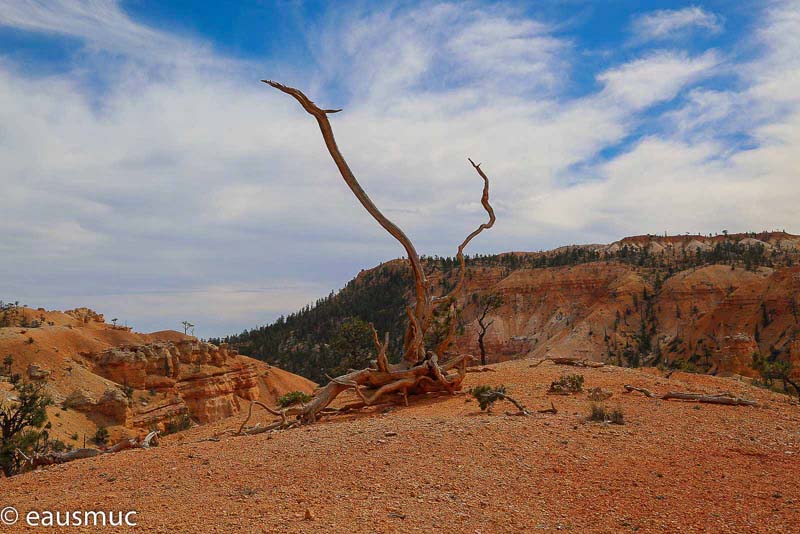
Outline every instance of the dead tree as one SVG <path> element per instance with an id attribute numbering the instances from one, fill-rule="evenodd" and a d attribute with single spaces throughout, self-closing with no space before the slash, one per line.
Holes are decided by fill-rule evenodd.
<path id="1" fill-rule="evenodd" d="M 263 80 L 268 85 L 294 98 L 317 122 L 327 149 L 345 182 L 368 213 L 393 237 L 403 246 L 412 270 L 414 285 L 414 304 L 406 308 L 408 323 L 404 338 L 401 361 L 390 365 L 388 357 L 388 333 L 382 343 L 373 327 L 377 356 L 368 368 L 354 371 L 332 379 L 325 385 L 317 389 L 308 403 L 278 409 L 262 406 L 281 419 L 274 428 L 285 428 L 294 424 L 305 424 L 315 421 L 339 394 L 352 389 L 366 406 L 385 401 L 387 397 L 400 393 L 406 400 L 408 395 L 439 391 L 452 393 L 460 389 L 471 355 L 461 354 L 444 361 L 439 361 L 452 343 L 456 323 L 454 319 L 456 299 L 462 288 L 466 271 L 463 251 L 473 238 L 484 230 L 493 227 L 495 216 L 489 201 L 489 181 L 479 164 L 469 161 L 484 183 L 481 203 L 490 218 L 467 236 L 457 249 L 457 256 L 460 266 L 458 282 L 448 294 L 437 296 L 433 295 L 420 258 L 412 242 L 400 228 L 386 217 L 372 201 L 357 180 L 337 146 L 328 115 L 342 110 L 320 108 L 299 90 L 273 81 Z M 451 316 L 449 332 L 436 347 L 426 347 L 425 334 L 431 329 L 435 310 L 448 309 Z M 243 427 L 239 433 L 248 433 Z"/>
<path id="2" fill-rule="evenodd" d="M 481 365 L 487 365 L 486 352 L 484 339 L 489 328 L 494 322 L 494 320 L 486 322 L 486 317 L 488 313 L 500 307 L 503 303 L 503 296 L 495 294 L 491 294 L 482 296 L 479 302 L 479 311 L 478 318 L 479 330 L 478 341 L 481 354 Z"/>

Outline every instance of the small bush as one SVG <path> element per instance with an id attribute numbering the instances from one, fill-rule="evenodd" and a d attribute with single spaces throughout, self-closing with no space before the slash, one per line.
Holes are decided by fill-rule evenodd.
<path id="1" fill-rule="evenodd" d="M 123 392 L 125 396 L 129 399 L 133 399 L 134 393 L 134 388 L 128 385 L 124 385 L 123 388 Z"/>
<path id="2" fill-rule="evenodd" d="M 167 422 L 165 424 L 163 435 L 167 435 L 182 431 L 191 428 L 192 424 L 192 420 L 188 414 L 183 414 L 173 418 Z"/>
<path id="3" fill-rule="evenodd" d="M 108 441 L 109 437 L 109 433 L 106 427 L 100 426 L 97 430 L 93 438 L 94 442 L 99 445 L 105 445 Z"/>
<path id="4" fill-rule="evenodd" d="M 278 398 L 278 404 L 282 407 L 287 407 L 296 404 L 301 403 L 303 404 L 311 401 L 312 397 L 304 392 L 298 391 L 292 391 Z"/>
<path id="5" fill-rule="evenodd" d="M 68 450 L 68 446 L 62 441 L 58 439 L 53 439 L 48 442 L 48 448 L 55 452 L 63 452 Z"/>
<path id="6" fill-rule="evenodd" d="M 73 433 L 70 437 L 73 441 L 77 441 L 79 438 L 79 437 L 78 433 Z"/>
<path id="7" fill-rule="evenodd" d="M 470 393 L 474 398 L 478 400 L 481 410 L 485 411 L 491 408 L 492 404 L 498 400 L 502 399 L 506 393 L 506 389 L 504 385 L 501 385 L 494 387 L 486 385 L 481 385 L 470 389 Z"/>
<path id="8" fill-rule="evenodd" d="M 612 410 L 608 410 L 604 405 L 592 404 L 588 420 L 591 421 L 609 423 L 621 425 L 625 424 L 623 412 L 620 407 L 617 407 Z"/>
<path id="9" fill-rule="evenodd" d="M 573 374 L 563 375 L 557 380 L 552 382 L 548 391 L 550 393 L 564 394 L 577 393 L 583 390 L 584 379 L 583 375 Z"/>

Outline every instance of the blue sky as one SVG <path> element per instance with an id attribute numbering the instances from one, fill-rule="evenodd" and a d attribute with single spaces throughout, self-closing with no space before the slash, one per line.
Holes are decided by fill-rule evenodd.
<path id="1" fill-rule="evenodd" d="M 53 309 L 89 305 L 145 331 L 179 326 L 184 318 L 196 323 L 199 336 L 223 335 L 266 322 L 338 288 L 361 269 L 400 255 L 403 251 L 363 212 L 337 175 L 312 120 L 290 100 L 257 81 L 267 77 L 300 87 L 323 106 L 345 108 L 332 121 L 341 147 L 368 192 L 415 240 L 423 254 L 453 255 L 456 243 L 484 218 L 479 203 L 480 185 L 465 158 L 480 160 L 491 177 L 498 225 L 471 244 L 471 253 L 545 249 L 570 243 L 610 242 L 630 234 L 784 229 L 799 234 L 800 102 L 800 2 L 793 0 L 763 2 L 653 2 L 556 0 L 537 2 L 174 2 L 93 0 L 0 0 L 0 176 L 5 194 L 0 199 L 0 251 L 6 272 L 0 281 L 0 298 Z"/>

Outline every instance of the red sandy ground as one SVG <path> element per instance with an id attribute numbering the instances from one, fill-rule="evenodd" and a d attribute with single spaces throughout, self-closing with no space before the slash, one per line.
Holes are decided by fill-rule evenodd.
<path id="1" fill-rule="evenodd" d="M 531 369 L 529 360 L 494 365 L 496 372 L 468 374 L 467 385 L 502 384 L 531 410 L 548 407 L 552 399 L 559 411 L 558 415 L 538 414 L 528 418 L 504 416 L 505 406 L 495 407 L 495 414 L 480 413 L 476 403 L 463 395 L 415 400 L 410 407 L 334 418 L 309 426 L 272 434 L 197 441 L 238 426 L 242 419 L 223 421 L 164 439 L 159 449 L 130 451 L 53 467 L 0 481 L 0 506 L 15 505 L 23 515 L 30 510 L 136 510 L 140 532 L 468 532 L 799 532 L 800 520 L 800 408 L 787 397 L 726 379 L 678 373 L 666 380 L 655 371 L 614 368 L 576 369 L 546 364 Z M 546 396 L 548 383 L 566 371 L 584 374 L 587 388 L 601 385 L 615 393 L 606 406 L 623 408 L 626 424 L 622 426 L 583 422 L 591 404 L 586 395 Z M 662 393 L 671 390 L 714 392 L 728 390 L 760 401 L 758 408 L 721 406 L 649 399 L 637 393 L 621 393 L 626 382 Z"/>

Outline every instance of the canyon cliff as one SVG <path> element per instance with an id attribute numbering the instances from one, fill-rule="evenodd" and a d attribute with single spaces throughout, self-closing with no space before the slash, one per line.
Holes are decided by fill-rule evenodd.
<path id="1" fill-rule="evenodd" d="M 794 367 L 794 376 L 800 375 L 800 238 L 782 231 L 731 235 L 634 236 L 606 245 L 570 246 L 544 252 L 514 252 L 497 255 L 468 257 L 466 285 L 458 300 L 458 336 L 452 350 L 479 356 L 478 333 L 482 298 L 488 295 L 502 296 L 502 305 L 487 312 L 485 323 L 491 323 L 485 337 L 488 362 L 554 356 L 594 359 L 627 366 L 659 365 L 715 374 L 757 376 L 759 363 L 786 362 Z M 315 352 L 328 344 L 345 317 L 354 316 L 374 323 L 378 331 L 390 331 L 393 346 L 400 346 L 405 319 L 402 309 L 411 302 L 405 260 L 394 260 L 362 272 L 341 291 L 274 324 L 227 339 L 243 352 L 306 373 L 302 363 L 315 358 Z M 445 293 L 455 282 L 458 266 L 453 258 L 428 257 L 424 260 L 430 283 Z"/>
<path id="2" fill-rule="evenodd" d="M 100 426 L 108 427 L 113 439 L 156 428 L 163 430 L 186 426 L 191 422 L 204 424 L 237 414 L 248 407 L 250 400 L 260 400 L 274 406 L 278 397 L 290 391 L 311 392 L 315 385 L 306 379 L 245 356 L 224 345 L 215 345 L 175 331 L 165 331 L 146 334 L 134 332 L 130 328 L 106 323 L 102 315 L 85 308 L 61 312 L 15 306 L 5 310 L 4 327 L 0 328 L 0 354 L 13 356 L 12 374 L 18 374 L 25 380 L 46 380 L 48 392 L 56 404 L 50 408 L 51 436 L 76 446 L 75 435 L 82 444 L 83 435 L 91 437 Z M 8 381 L 0 384 L 5 395 L 11 394 Z"/>

